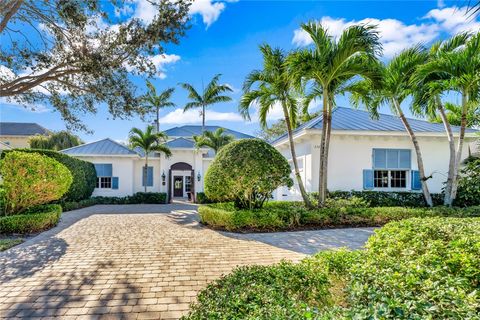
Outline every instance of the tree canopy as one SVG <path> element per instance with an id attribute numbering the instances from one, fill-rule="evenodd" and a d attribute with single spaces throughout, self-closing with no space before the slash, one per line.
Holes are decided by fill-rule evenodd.
<path id="1" fill-rule="evenodd" d="M 55 150 L 57 151 L 77 146 L 84 143 L 78 136 L 64 130 L 65 131 L 60 131 L 51 133 L 47 136 L 41 135 L 36 135 L 29 139 L 30 148 L 36 149 L 40 149 Z"/>
<path id="2" fill-rule="evenodd" d="M 158 73 L 152 57 L 164 54 L 164 45 L 170 43 L 177 44 L 188 26 L 188 10 L 191 0 L 149 0 L 155 11 L 152 21 L 146 21 L 132 15 L 126 15 L 132 4 L 125 0 L 44 1 L 24 0 L 7 0 L 0 3 L 0 37 L 2 44 L 0 48 L 0 96 L 17 103 L 28 105 L 47 103 L 51 105 L 59 112 L 69 128 L 87 129 L 78 116 L 86 112 L 95 114 L 98 104 L 105 103 L 113 117 L 124 118 L 141 111 L 136 87 L 129 78 L 130 74 L 144 74 L 149 77 Z"/>

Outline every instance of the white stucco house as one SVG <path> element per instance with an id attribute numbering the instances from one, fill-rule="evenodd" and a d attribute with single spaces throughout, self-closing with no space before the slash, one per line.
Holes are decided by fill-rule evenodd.
<path id="1" fill-rule="evenodd" d="M 332 114 L 332 131 L 328 167 L 328 190 L 356 190 L 401 191 L 420 192 L 420 183 L 415 152 L 411 141 L 400 120 L 395 116 L 383 114 L 376 120 L 372 120 L 368 112 L 349 108 L 337 107 Z M 418 138 L 424 162 L 426 176 L 432 176 L 428 181 L 429 188 L 432 193 L 440 193 L 448 171 L 449 148 L 443 124 L 436 124 L 410 118 L 410 123 Z M 322 123 L 322 117 L 320 116 L 296 128 L 294 132 L 294 141 L 301 174 L 307 192 L 318 191 L 319 151 Z M 279 200 L 297 200 L 301 198 L 297 185 L 292 188 L 279 188 L 273 196 Z M 271 143 L 292 163 L 288 137 L 284 135 Z M 476 130 L 468 129 L 462 157 L 467 158 L 471 151 L 471 145 L 479 136 Z M 454 135 L 458 136 L 459 127 L 453 127 Z"/>
<path id="2" fill-rule="evenodd" d="M 162 154 L 155 154 L 149 155 L 147 175 L 147 182 L 143 181 L 143 172 L 145 164 L 144 154 L 139 150 L 133 150 L 122 144 L 108 138 L 63 150 L 60 152 L 94 163 L 97 173 L 97 185 L 92 196 L 117 196 L 121 197 L 144 191 L 144 184 L 146 183 L 148 192 L 166 192 L 169 200 L 173 198 L 188 198 L 198 192 L 202 192 L 204 175 L 213 159 L 214 154 L 212 150 L 207 148 L 196 148 L 193 141 L 192 137 L 201 134 L 202 130 L 201 126 L 186 125 L 188 126 L 175 127 L 165 131 L 169 138 L 166 144 L 172 150 L 172 156 L 167 158 Z M 254 137 L 237 131 L 226 129 L 224 134 L 231 134 L 235 139 L 252 138 Z M 206 126 L 206 131 L 214 131 L 220 127 L 217 126 Z"/>

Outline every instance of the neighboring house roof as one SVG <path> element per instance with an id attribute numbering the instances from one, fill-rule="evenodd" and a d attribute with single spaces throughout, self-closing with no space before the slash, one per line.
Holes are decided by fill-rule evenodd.
<path id="1" fill-rule="evenodd" d="M 93 142 L 62 150 L 60 152 L 71 155 L 138 155 L 136 152 L 121 144 L 113 140 L 108 138 Z"/>
<path id="2" fill-rule="evenodd" d="M 404 132 L 406 131 L 400 119 L 396 116 L 384 114 L 379 114 L 379 119 L 372 119 L 370 113 L 366 111 L 351 108 L 341 107 L 336 107 L 332 112 L 332 130 L 361 131 L 399 131 Z M 425 120 L 413 119 L 408 119 L 409 122 L 412 128 L 415 132 L 436 133 L 442 133 L 446 131 L 442 123 L 431 123 Z M 321 115 L 303 124 L 294 130 L 294 133 L 298 132 L 304 129 L 322 129 L 322 117 Z M 285 134 L 271 142 L 275 143 L 285 138 L 287 134 Z M 456 126 L 452 126 L 452 129 L 455 133 L 459 131 L 460 127 Z M 468 128 L 465 132 L 470 133 L 476 132 L 476 130 Z"/>
<path id="3" fill-rule="evenodd" d="M 36 123 L 31 123 L 9 122 L 0 122 L 0 136 L 30 136 L 38 134 L 45 135 L 49 133 L 49 131 L 43 127 Z"/>
<path id="4" fill-rule="evenodd" d="M 0 150 L 5 150 L 12 149 L 12 147 L 6 143 L 0 141 Z"/>
<path id="5" fill-rule="evenodd" d="M 185 125 L 180 127 L 176 127 L 163 131 L 170 137 L 190 137 L 202 134 L 202 125 Z M 235 139 L 254 138 L 253 136 L 229 129 L 225 128 L 225 134 L 234 135 Z M 214 131 L 223 127 L 217 126 L 205 126 L 206 131 Z"/>
<path id="6" fill-rule="evenodd" d="M 180 138 L 176 138 L 167 142 L 166 145 L 170 148 L 189 148 L 187 149 L 195 148 L 195 144 L 193 140 L 188 139 L 181 137 Z"/>

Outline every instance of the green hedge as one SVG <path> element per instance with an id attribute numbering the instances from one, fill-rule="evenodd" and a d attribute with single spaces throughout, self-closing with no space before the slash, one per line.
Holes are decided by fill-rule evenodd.
<path id="1" fill-rule="evenodd" d="M 297 264 L 285 263 L 264 267 L 245 267 L 234 270 L 231 274 L 213 282 L 198 295 L 198 302 L 193 305 L 189 314 L 183 319 L 381 319 L 479 319 L 480 303 L 480 218 L 415 218 L 387 224 L 368 240 L 366 250 L 354 251 L 343 250 L 322 252 Z"/>
<path id="2" fill-rule="evenodd" d="M 40 232 L 49 229 L 57 224 L 60 218 L 62 211 L 62 207 L 57 204 L 51 204 L 47 205 L 44 205 L 31 208 L 21 214 L 0 217 L 0 234 L 24 234 Z"/>
<path id="3" fill-rule="evenodd" d="M 196 195 L 196 203 L 201 204 L 211 203 L 213 201 L 210 201 L 204 192 L 197 192 Z"/>
<path id="4" fill-rule="evenodd" d="M 15 149 L 18 151 L 41 154 L 54 159 L 66 166 L 71 173 L 73 178 L 73 181 L 68 191 L 64 194 L 63 198 L 67 201 L 76 201 L 89 198 L 94 190 L 96 182 L 96 173 L 94 165 L 89 162 L 74 158 L 65 154 L 53 150 L 31 149 Z M 14 150 L 4 150 L 1 155 L 1 159 Z"/>
<path id="5" fill-rule="evenodd" d="M 328 191 L 328 197 L 332 199 L 348 199 L 352 197 L 355 197 L 363 199 L 368 202 L 370 206 L 377 207 L 395 207 L 399 206 L 408 207 L 425 207 L 426 205 L 422 193 L 412 192 L 395 192 L 373 191 L 350 191 Z M 443 194 L 432 194 L 434 205 L 443 205 Z M 315 201 L 318 199 L 318 193 L 313 191 L 310 195 L 311 199 Z"/>
<path id="6" fill-rule="evenodd" d="M 167 193 L 139 192 L 132 196 L 122 197 L 94 197 L 87 199 L 79 201 L 73 202 L 61 202 L 59 203 L 62 207 L 64 211 L 69 211 L 99 204 L 163 204 L 167 203 Z"/>
<path id="7" fill-rule="evenodd" d="M 198 209 L 201 222 L 213 228 L 231 231 L 267 231 L 286 230 L 306 228 L 354 227 L 365 226 L 380 226 L 392 221 L 416 217 L 432 217 L 436 216 L 461 217 L 473 217 L 480 216 L 480 207 L 458 208 L 437 207 L 429 208 L 383 207 L 365 207 L 359 206 L 353 201 L 336 200 L 326 204 L 330 207 L 308 210 L 299 202 L 287 202 L 273 201 L 266 204 L 263 209 L 247 210 L 236 210 L 232 203 L 221 203 L 202 205 Z"/>

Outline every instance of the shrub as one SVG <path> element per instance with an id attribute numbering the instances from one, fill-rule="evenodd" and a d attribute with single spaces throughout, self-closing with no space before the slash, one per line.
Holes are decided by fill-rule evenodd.
<path id="1" fill-rule="evenodd" d="M 142 204 L 140 203 L 149 204 L 165 204 L 167 200 L 167 196 L 166 193 L 143 192 L 138 192 L 133 195 L 134 196 L 128 197 L 126 199 L 126 203 L 137 204 Z"/>
<path id="2" fill-rule="evenodd" d="M 5 190 L 5 211 L 7 214 L 18 213 L 32 206 L 47 203 L 59 199 L 66 193 L 72 182 L 72 176 L 66 167 L 54 159 L 34 153 L 29 153 L 14 151 L 6 154 L 1 163 L 1 167 L 0 171 L 3 179 L 3 186 Z"/>
<path id="3" fill-rule="evenodd" d="M 65 201 L 76 201 L 89 198 L 92 194 L 94 190 L 96 182 L 96 173 L 94 165 L 92 163 L 78 159 L 62 153 L 51 150 L 31 149 L 21 149 L 22 152 L 36 153 L 47 156 L 56 160 L 67 167 L 72 175 L 73 181 L 68 191 L 64 195 L 63 197 Z M 2 154 L 2 158 L 11 151 L 6 150 Z"/>
<path id="4" fill-rule="evenodd" d="M 480 158 L 472 158 L 467 162 L 465 166 L 461 171 L 461 177 L 459 180 L 457 196 L 455 200 L 455 205 L 462 206 L 471 206 L 480 205 Z"/>
<path id="5" fill-rule="evenodd" d="M 213 201 L 210 201 L 204 192 L 197 192 L 196 195 L 196 203 L 201 204 L 211 203 Z"/>
<path id="6" fill-rule="evenodd" d="M 208 198 L 214 201 L 234 201 L 237 208 L 260 208 L 278 186 L 293 186 L 293 181 L 289 178 L 291 170 L 287 161 L 278 151 L 265 141 L 258 139 L 243 139 L 231 143 L 222 148 L 213 161 L 208 170 L 205 176 L 205 192 Z"/>
<path id="7" fill-rule="evenodd" d="M 167 193 L 139 192 L 132 196 L 122 197 L 94 197 L 74 202 L 58 202 L 62 207 L 64 211 L 69 211 L 91 206 L 99 204 L 143 204 L 141 203 L 150 204 L 163 204 L 167 203 Z"/>
<path id="8" fill-rule="evenodd" d="M 324 272 L 315 272 L 305 264 L 296 264 L 283 262 L 273 266 L 258 266 L 240 267 L 231 274 L 213 282 L 198 295 L 198 302 L 192 308 L 189 315 L 183 319 L 294 319 L 302 319 L 309 318 L 317 309 L 329 304 L 328 280 Z"/>
<path id="9" fill-rule="evenodd" d="M 52 204 L 46 205 L 33 207 L 25 211 L 21 214 L 12 215 L 10 216 L 0 217 L 0 234 L 24 234 L 40 232 L 48 229 L 56 225 L 60 218 L 62 211 L 61 205 Z"/>

